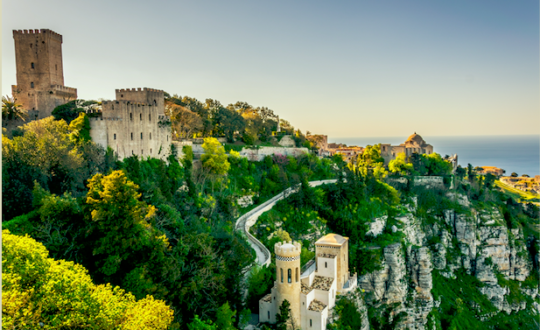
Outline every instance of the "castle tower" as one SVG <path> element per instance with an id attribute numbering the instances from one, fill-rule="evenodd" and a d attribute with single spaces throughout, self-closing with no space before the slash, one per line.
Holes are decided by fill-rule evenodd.
<path id="1" fill-rule="evenodd" d="M 50 116 L 55 107 L 66 103 L 77 98 L 77 89 L 64 86 L 62 55 L 62 36 L 48 29 L 34 30 L 12 30 L 15 43 L 16 67 L 17 85 L 12 86 L 13 97 L 22 104 L 24 109 L 29 111 L 29 120 L 40 119 Z"/>
<path id="2" fill-rule="evenodd" d="M 301 323 L 300 304 L 301 281 L 300 280 L 301 272 L 300 262 L 301 244 L 297 242 L 280 243 L 280 242 L 275 245 L 276 263 L 276 269 L 277 273 L 276 282 L 276 305 L 275 303 L 276 312 L 279 313 L 279 308 L 285 299 L 290 303 L 291 315 L 291 323 L 288 328 L 292 328 L 293 324 L 296 329 L 300 328 Z"/>

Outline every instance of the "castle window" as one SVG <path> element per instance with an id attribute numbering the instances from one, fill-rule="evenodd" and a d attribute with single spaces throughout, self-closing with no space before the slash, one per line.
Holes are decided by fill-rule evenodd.
<path id="1" fill-rule="evenodd" d="M 150 154 L 152 154 L 152 149 L 150 149 Z"/>
<path id="2" fill-rule="evenodd" d="M 133 133 L 131 133 L 131 140 L 133 140 Z"/>
<path id="3" fill-rule="evenodd" d="M 150 131 L 149 136 L 150 141 L 152 137 L 151 132 Z"/>
<path id="4" fill-rule="evenodd" d="M 157 106 L 157 103 L 155 99 L 154 101 L 154 105 Z"/>
<path id="5" fill-rule="evenodd" d="M 283 283 L 283 270 L 284 269 L 280 268 L 281 278 L 281 283 Z"/>
<path id="6" fill-rule="evenodd" d="M 121 94 L 122 99 L 123 98 L 123 94 Z"/>
<path id="7" fill-rule="evenodd" d="M 141 135 L 141 141 L 143 138 L 143 133 L 141 131 L 140 137 Z"/>
<path id="8" fill-rule="evenodd" d="M 143 149 L 141 149 L 141 156 L 143 153 Z"/>
<path id="9" fill-rule="evenodd" d="M 310 319 L 310 327 L 312 327 L 312 319 Z"/>
<path id="10" fill-rule="evenodd" d="M 45 41 L 42 41 L 42 44 L 45 44 Z"/>
<path id="11" fill-rule="evenodd" d="M 288 269 L 288 283 L 292 283 L 292 270 L 290 269 Z"/>
<path id="12" fill-rule="evenodd" d="M 167 142 L 168 140 L 168 134 L 167 136 Z"/>
<path id="13" fill-rule="evenodd" d="M 325 262 L 325 268 L 327 268 L 327 262 Z"/>
<path id="14" fill-rule="evenodd" d="M 297 266 L 296 271 L 296 282 L 299 282 L 299 269 Z"/>
<path id="15" fill-rule="evenodd" d="M 55 69 L 57 72 L 57 64 L 55 64 Z"/>
<path id="16" fill-rule="evenodd" d="M 149 114 L 149 121 L 151 121 L 151 114 Z"/>
<path id="17" fill-rule="evenodd" d="M 270 311 L 268 311 L 268 319 L 270 319 Z"/>
<path id="18" fill-rule="evenodd" d="M 34 88 L 34 82 L 31 82 L 31 88 Z"/>
<path id="19" fill-rule="evenodd" d="M 31 44 L 33 43 L 30 43 L 30 47 L 31 49 L 33 45 Z"/>
<path id="20" fill-rule="evenodd" d="M 130 113 L 130 120 L 133 120 L 133 115 L 134 114 Z"/>
<path id="21" fill-rule="evenodd" d="M 31 63 L 31 68 L 34 69 L 35 67 L 34 63 L 32 61 Z"/>
<path id="22" fill-rule="evenodd" d="M 116 139 L 116 134 L 113 134 L 113 137 L 115 141 Z"/>
<path id="23" fill-rule="evenodd" d="M 140 119 L 142 122 L 142 112 L 140 115 Z"/>
<path id="24" fill-rule="evenodd" d="M 134 155 L 133 149 L 132 151 L 132 155 Z"/>

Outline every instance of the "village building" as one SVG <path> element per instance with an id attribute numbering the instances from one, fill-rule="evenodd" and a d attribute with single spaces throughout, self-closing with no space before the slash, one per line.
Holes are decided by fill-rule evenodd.
<path id="1" fill-rule="evenodd" d="M 504 175 L 505 171 L 504 169 L 499 168 L 492 166 L 480 166 L 482 167 L 477 168 L 477 174 L 480 175 L 484 175 L 491 174 L 496 176 L 499 177 Z"/>
<path id="2" fill-rule="evenodd" d="M 276 316 L 284 300 L 289 301 L 291 311 L 289 328 L 302 329 L 324 330 L 328 321 L 329 310 L 335 306 L 336 296 L 339 293 L 349 292 L 357 287 L 357 276 L 350 276 L 348 263 L 349 245 L 348 238 L 335 234 L 329 234 L 319 239 L 315 244 L 316 250 L 316 258 L 307 267 L 305 271 L 301 273 L 300 262 L 301 244 L 297 242 L 277 243 L 275 247 L 277 278 L 270 293 L 263 297 L 259 302 L 259 321 L 273 324 L 277 321 Z"/>
<path id="3" fill-rule="evenodd" d="M 132 156 L 159 158 L 164 159 L 168 157 L 172 140 L 171 135 L 170 118 L 164 114 L 164 91 L 148 88 L 116 89 L 116 100 L 110 101 L 103 101 L 101 111 L 89 114 L 91 127 L 90 134 L 93 141 L 105 148 L 110 147 L 118 156 L 120 160 Z"/>
<path id="4" fill-rule="evenodd" d="M 421 154 L 433 154 L 433 146 L 426 143 L 422 137 L 415 132 L 413 135 L 409 136 L 405 143 L 401 144 L 398 146 L 393 146 L 389 144 L 381 144 L 381 157 L 384 158 L 386 164 L 397 157 L 399 153 L 404 153 L 408 157 L 414 153 Z"/>
<path id="5" fill-rule="evenodd" d="M 77 89 L 65 86 L 63 72 L 62 50 L 63 36 L 48 29 L 13 30 L 13 36 L 15 44 L 16 73 L 17 85 L 12 85 L 12 96 L 28 113 L 27 121 L 41 119 L 51 116 L 53 110 L 58 106 L 77 99 Z"/>

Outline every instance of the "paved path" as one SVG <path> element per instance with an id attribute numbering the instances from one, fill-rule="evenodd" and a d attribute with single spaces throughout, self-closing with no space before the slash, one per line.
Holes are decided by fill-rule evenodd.
<path id="1" fill-rule="evenodd" d="M 260 216 L 265 212 L 269 210 L 280 200 L 285 198 L 293 192 L 293 188 L 289 188 L 274 197 L 273 198 L 258 206 L 249 212 L 237 219 L 236 226 L 236 230 L 241 230 L 247 238 L 249 243 L 256 253 L 257 257 L 257 265 L 269 265 L 271 260 L 271 255 L 269 250 L 259 241 L 255 237 L 249 233 L 249 228 L 254 225 Z M 335 183 L 337 179 L 327 180 L 313 181 L 309 182 L 310 186 L 313 187 L 318 186 L 322 184 Z"/>

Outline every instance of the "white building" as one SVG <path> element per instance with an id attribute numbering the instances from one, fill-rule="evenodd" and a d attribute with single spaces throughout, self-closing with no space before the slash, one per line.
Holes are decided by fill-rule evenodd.
<path id="1" fill-rule="evenodd" d="M 313 263 L 304 273 L 300 274 L 300 262 L 301 244 L 297 242 L 277 243 L 275 247 L 277 277 L 271 292 L 259 301 L 259 322 L 276 323 L 276 316 L 282 303 L 285 299 L 290 303 L 291 315 L 289 329 L 320 330 L 326 329 L 330 309 L 334 307 L 337 293 L 350 291 L 356 288 L 356 276 L 350 276 L 348 266 L 348 238 L 335 234 L 329 234 L 316 241 L 316 257 Z"/>

